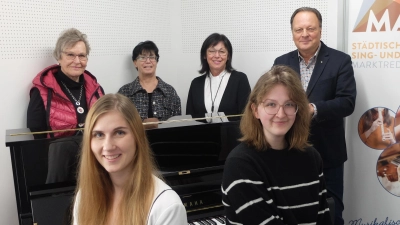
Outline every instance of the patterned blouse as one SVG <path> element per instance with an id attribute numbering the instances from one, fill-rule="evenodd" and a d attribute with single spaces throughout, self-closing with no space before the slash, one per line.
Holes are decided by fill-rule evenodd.
<path id="1" fill-rule="evenodd" d="M 166 83 L 160 78 L 156 77 L 158 79 L 158 83 L 152 94 L 152 105 L 153 117 L 157 118 L 161 121 L 164 121 L 173 116 L 181 115 L 181 103 L 180 99 L 175 90 L 172 86 Z M 134 81 L 123 86 L 119 89 L 118 93 L 130 98 L 135 105 L 137 109 L 142 120 L 148 118 L 149 100 L 148 94 L 146 90 L 141 86 L 139 82 L 138 76 Z"/>

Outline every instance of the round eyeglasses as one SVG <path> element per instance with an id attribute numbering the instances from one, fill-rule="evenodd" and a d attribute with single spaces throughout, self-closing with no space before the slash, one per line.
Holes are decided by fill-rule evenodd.
<path id="1" fill-rule="evenodd" d="M 270 115 L 274 115 L 278 113 L 280 108 L 282 107 L 284 111 L 285 114 L 289 116 L 294 115 L 296 114 L 298 110 L 298 105 L 293 102 L 288 102 L 282 105 L 279 105 L 277 102 L 269 100 L 267 100 L 261 103 L 266 113 Z"/>

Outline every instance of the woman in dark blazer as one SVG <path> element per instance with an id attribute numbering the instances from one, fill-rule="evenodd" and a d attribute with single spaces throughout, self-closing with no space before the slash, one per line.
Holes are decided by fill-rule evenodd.
<path id="1" fill-rule="evenodd" d="M 206 113 L 210 113 L 223 112 L 227 115 L 233 115 L 242 114 L 251 90 L 247 77 L 244 73 L 234 70 L 231 64 L 233 52 L 232 46 L 228 38 L 224 34 L 213 33 L 204 40 L 201 50 L 201 63 L 202 67 L 199 72 L 202 76 L 195 78 L 192 82 L 189 91 L 186 109 L 186 114 L 191 115 L 193 118 L 204 117 Z M 241 117 L 233 117 L 229 120 L 239 120 Z"/>

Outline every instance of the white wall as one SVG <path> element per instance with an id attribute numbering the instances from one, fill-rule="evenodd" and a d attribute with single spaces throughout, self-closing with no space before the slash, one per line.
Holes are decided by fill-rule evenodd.
<path id="1" fill-rule="evenodd" d="M 227 35 L 233 46 L 233 67 L 247 74 L 252 87 L 260 75 L 271 67 L 275 58 L 284 53 L 295 49 L 291 36 L 289 19 L 292 13 L 297 7 L 310 6 L 319 9 L 323 16 L 323 31 L 322 40 L 328 45 L 335 48 L 341 43 L 338 39 L 338 4 L 343 1 L 313 0 L 275 0 L 271 1 L 257 0 L 246 1 L 222 0 L 193 0 L 189 1 L 179 0 L 162 1 L 150 0 L 127 0 L 111 1 L 103 0 L 71 1 L 33 0 L 0 0 L 0 64 L 2 79 L 0 90 L 2 110 L 0 120 L 0 144 L 5 142 L 5 130 L 25 127 L 27 106 L 29 99 L 29 91 L 32 79 L 42 68 L 57 62 L 52 58 L 51 53 L 60 32 L 68 27 L 75 27 L 87 34 L 92 50 L 90 54 L 87 70 L 94 74 L 107 93 L 115 92 L 124 84 L 133 80 L 137 75 L 130 58 L 133 47 L 141 41 L 152 40 L 158 45 L 160 52 L 160 60 L 156 74 L 176 89 L 181 98 L 183 113 L 186 105 L 187 93 L 192 79 L 199 75 L 197 71 L 200 67 L 199 53 L 202 42 L 210 33 L 217 32 Z M 0 216 L 3 224 L 18 224 L 14 189 L 9 150 L 4 144 L 0 146 L 0 177 L 2 185 L 0 187 Z"/>

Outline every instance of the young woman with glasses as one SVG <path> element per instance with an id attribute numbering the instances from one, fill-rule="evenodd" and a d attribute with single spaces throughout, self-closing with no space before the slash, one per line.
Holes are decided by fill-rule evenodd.
<path id="1" fill-rule="evenodd" d="M 298 76 L 295 71 L 285 66 L 275 66 L 259 79 L 250 95 L 240 126 L 242 134 L 241 143 L 231 152 L 226 160 L 222 184 L 223 202 L 226 210 L 227 224 L 310 224 L 327 225 L 331 224 L 329 210 L 326 200 L 326 191 L 323 174 L 323 167 L 321 158 L 317 151 L 307 143 L 311 115 L 308 110 L 308 101 Z"/>

